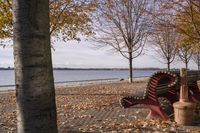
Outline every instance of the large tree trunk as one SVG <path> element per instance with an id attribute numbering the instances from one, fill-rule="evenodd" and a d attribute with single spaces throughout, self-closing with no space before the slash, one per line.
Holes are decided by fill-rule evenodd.
<path id="1" fill-rule="evenodd" d="M 133 78 L 132 65 L 132 54 L 133 53 L 129 52 L 129 83 L 132 83 L 133 82 Z"/>
<path id="2" fill-rule="evenodd" d="M 54 83 L 52 68 L 51 50 L 50 45 L 49 22 L 49 0 L 13 0 L 14 20 L 14 50 L 16 90 L 17 106 L 18 133 L 57 133 L 57 122 L 56 113 L 55 94 Z"/>

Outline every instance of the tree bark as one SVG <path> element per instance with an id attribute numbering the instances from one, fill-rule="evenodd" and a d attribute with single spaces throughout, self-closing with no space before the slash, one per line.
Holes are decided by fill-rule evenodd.
<path id="1" fill-rule="evenodd" d="M 170 62 L 168 60 L 167 65 L 167 70 L 170 71 Z"/>
<path id="2" fill-rule="evenodd" d="M 200 70 L 200 55 L 198 51 L 197 63 L 198 65 L 198 70 Z"/>
<path id="3" fill-rule="evenodd" d="M 15 75 L 16 90 L 17 108 L 17 118 L 18 122 L 17 127 L 19 133 L 57 133 L 57 124 L 56 111 L 55 96 L 54 81 L 53 77 L 52 64 L 50 43 L 49 24 L 49 0 L 13 0 L 14 31 L 14 53 Z"/>
<path id="4" fill-rule="evenodd" d="M 132 83 L 133 82 L 133 78 L 132 65 L 132 52 L 129 52 L 129 83 Z"/>
<path id="5" fill-rule="evenodd" d="M 188 62 L 185 62 L 185 65 L 187 71 L 188 69 Z"/>

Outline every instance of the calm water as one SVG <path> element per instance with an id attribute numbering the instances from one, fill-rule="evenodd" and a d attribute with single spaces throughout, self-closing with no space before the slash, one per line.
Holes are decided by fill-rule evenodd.
<path id="1" fill-rule="evenodd" d="M 54 79 L 56 83 L 61 82 L 81 81 L 86 80 L 104 79 L 117 78 L 121 79 L 122 78 L 127 79 L 128 77 L 128 70 L 54 70 Z M 14 85 L 14 70 L 0 70 L 0 86 L 9 85 Z M 154 70 L 134 70 L 133 73 L 134 77 L 140 77 L 149 76 L 156 71 Z M 0 89 L 1 91 L 1 87 Z"/>

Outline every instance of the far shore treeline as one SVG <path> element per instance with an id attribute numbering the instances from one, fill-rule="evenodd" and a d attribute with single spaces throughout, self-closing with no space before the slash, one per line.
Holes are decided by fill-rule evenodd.
<path id="1" fill-rule="evenodd" d="M 57 68 L 53 68 L 53 70 L 130 70 L 127 68 L 65 68 L 55 67 Z M 135 68 L 132 70 L 167 70 L 165 68 L 161 68 L 151 67 L 146 67 L 144 68 Z M 0 67 L 0 70 L 14 70 L 14 68 L 12 67 Z M 173 69 L 171 70 L 179 70 L 175 68 Z"/>

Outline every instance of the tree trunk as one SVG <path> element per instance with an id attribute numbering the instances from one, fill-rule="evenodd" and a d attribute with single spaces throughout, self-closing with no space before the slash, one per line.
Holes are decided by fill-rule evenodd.
<path id="1" fill-rule="evenodd" d="M 188 62 L 185 62 L 185 65 L 187 71 L 188 69 Z"/>
<path id="2" fill-rule="evenodd" d="M 170 71 L 170 62 L 168 60 L 167 65 L 167 70 Z"/>
<path id="3" fill-rule="evenodd" d="M 132 52 L 129 52 L 129 83 L 132 83 L 133 82 L 133 78 L 132 67 Z"/>
<path id="4" fill-rule="evenodd" d="M 198 66 L 198 70 L 200 70 L 200 53 L 198 51 L 197 62 Z"/>
<path id="5" fill-rule="evenodd" d="M 49 22 L 49 0 L 13 0 L 14 32 L 14 52 L 15 76 L 16 88 L 17 110 L 17 118 L 18 122 L 17 126 L 18 130 L 18 133 L 57 133 L 57 123 L 56 112 L 55 95 L 54 82 L 52 68 L 51 50 L 50 45 Z"/>

